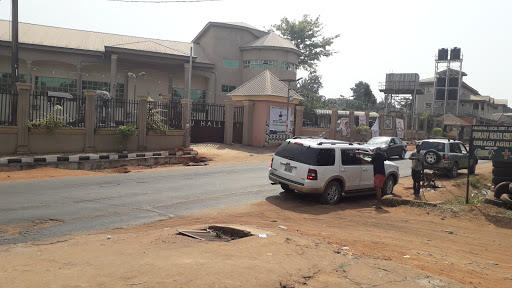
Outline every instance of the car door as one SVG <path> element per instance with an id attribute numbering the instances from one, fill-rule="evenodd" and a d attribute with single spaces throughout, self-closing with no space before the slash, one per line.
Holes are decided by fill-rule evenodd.
<path id="1" fill-rule="evenodd" d="M 355 149 L 340 149 L 341 160 L 340 171 L 340 175 L 344 178 L 345 182 L 345 190 L 354 190 L 359 189 L 361 178 L 362 171 L 361 160 L 356 157 Z"/>
<path id="2" fill-rule="evenodd" d="M 457 162 L 459 167 L 459 168 L 464 167 L 462 162 L 462 155 L 459 144 L 458 146 L 458 143 L 449 143 L 449 153 L 450 161 L 454 163 Z"/>
<path id="3" fill-rule="evenodd" d="M 361 171 L 361 178 L 360 182 L 359 189 L 370 189 L 374 187 L 374 179 L 373 168 L 373 164 L 369 164 L 362 161 L 360 161 Z M 359 149 L 369 153 L 370 151 L 362 149 Z"/>
<path id="4" fill-rule="evenodd" d="M 459 149 L 461 152 L 461 159 L 459 163 L 460 163 L 459 167 L 464 168 L 468 168 L 468 152 L 466 148 L 462 143 L 458 143 L 459 147 Z"/>

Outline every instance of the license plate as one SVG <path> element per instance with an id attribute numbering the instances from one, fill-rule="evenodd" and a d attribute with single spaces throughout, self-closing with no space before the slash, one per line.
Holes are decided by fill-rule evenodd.
<path id="1" fill-rule="evenodd" d="M 284 171 L 290 173 L 292 172 L 292 166 L 285 166 Z"/>

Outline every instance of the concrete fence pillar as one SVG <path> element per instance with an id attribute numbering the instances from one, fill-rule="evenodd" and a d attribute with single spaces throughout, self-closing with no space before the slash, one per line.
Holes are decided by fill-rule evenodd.
<path id="1" fill-rule="evenodd" d="M 391 113 L 392 119 L 392 134 L 393 132 L 392 136 L 396 137 L 397 136 L 396 123 L 397 114 L 395 113 Z"/>
<path id="2" fill-rule="evenodd" d="M 182 129 L 186 131 L 185 132 L 184 143 L 183 142 L 184 147 L 190 147 L 192 123 L 191 122 L 189 126 L 188 116 L 189 118 L 189 107 L 191 110 L 191 105 L 189 105 L 189 100 L 187 99 L 181 99 L 182 111 Z"/>
<path id="3" fill-rule="evenodd" d="M 28 130 L 29 108 L 30 103 L 29 99 L 30 93 L 30 89 L 31 85 L 27 83 L 16 83 L 18 94 L 18 99 L 16 111 L 16 119 L 18 128 L 17 147 L 16 151 L 20 154 L 25 154 L 29 153 L 29 137 Z"/>
<path id="4" fill-rule="evenodd" d="M 302 135 L 302 131 L 304 114 L 304 106 L 296 106 L 296 113 L 295 132 L 295 136 L 300 136 Z"/>
<path id="5" fill-rule="evenodd" d="M 336 132 L 338 116 L 338 108 L 332 108 L 331 111 L 330 131 L 330 139 L 336 140 Z"/>
<path id="6" fill-rule="evenodd" d="M 160 95 L 160 101 L 163 102 L 170 102 L 171 100 L 171 95 Z"/>
<path id="7" fill-rule="evenodd" d="M 84 152 L 89 153 L 95 152 L 95 136 L 96 114 L 96 108 L 95 101 L 96 91 L 92 90 L 84 90 L 83 93 L 86 102 L 85 111 L 85 127 L 86 131 L 85 136 L 85 145 Z"/>
<path id="8" fill-rule="evenodd" d="M 243 131 L 243 137 L 242 144 L 248 146 L 252 145 L 252 133 L 254 105 L 253 101 L 243 101 L 244 107 Z"/>
<path id="9" fill-rule="evenodd" d="M 234 109 L 235 101 L 229 100 L 225 100 L 225 116 L 224 137 L 224 143 L 227 144 L 231 145 L 233 142 L 233 135 L 234 115 Z"/>
<path id="10" fill-rule="evenodd" d="M 137 96 L 138 103 L 137 112 L 137 119 L 138 141 L 138 150 L 141 151 L 145 151 L 147 148 L 147 104 L 148 96 Z"/>

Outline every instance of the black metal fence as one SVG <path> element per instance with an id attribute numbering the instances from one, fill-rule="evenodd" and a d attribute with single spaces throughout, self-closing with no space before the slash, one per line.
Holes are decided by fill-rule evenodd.
<path id="1" fill-rule="evenodd" d="M 148 130 L 182 130 L 182 106 L 180 102 L 171 101 L 173 102 L 148 102 L 148 110 L 147 123 Z"/>
<path id="2" fill-rule="evenodd" d="M 68 98 L 58 97 L 51 97 L 44 91 L 34 91 L 29 98 L 29 122 L 40 122 L 49 120 L 56 121 L 60 121 L 65 125 L 71 127 L 85 127 L 85 97 L 79 97 Z"/>
<path id="3" fill-rule="evenodd" d="M 330 128 L 331 122 L 331 115 L 327 114 L 318 113 L 314 111 L 308 112 L 304 111 L 303 118 L 303 127 L 318 128 Z"/>
<path id="4" fill-rule="evenodd" d="M 192 103 L 191 112 L 191 120 L 197 120 L 220 121 L 224 121 L 225 117 L 225 106 L 223 105 L 210 104 L 198 103 Z"/>
<path id="5" fill-rule="evenodd" d="M 17 124 L 16 118 L 17 108 L 17 99 L 18 99 L 16 90 L 0 90 L 0 126 L 16 126 Z"/>
<path id="6" fill-rule="evenodd" d="M 117 127 L 130 125 L 131 126 L 137 126 L 137 110 L 139 101 L 135 100 L 116 98 L 105 99 L 105 98 L 98 97 L 95 102 L 96 108 L 96 128 L 107 129 L 117 129 Z"/>

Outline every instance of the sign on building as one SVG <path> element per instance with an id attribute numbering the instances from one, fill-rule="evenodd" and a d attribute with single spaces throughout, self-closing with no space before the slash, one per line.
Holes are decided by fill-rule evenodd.
<path id="1" fill-rule="evenodd" d="M 475 125 L 473 124 L 470 141 L 470 153 L 481 159 L 486 159 L 494 161 L 507 162 L 512 162 L 512 126 Z"/>

